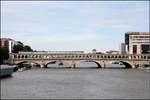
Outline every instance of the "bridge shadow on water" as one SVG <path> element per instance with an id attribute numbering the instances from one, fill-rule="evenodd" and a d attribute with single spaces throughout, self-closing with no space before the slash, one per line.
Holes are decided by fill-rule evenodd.
<path id="1" fill-rule="evenodd" d="M 46 69 L 70 69 L 72 67 L 46 67 Z"/>
<path id="2" fill-rule="evenodd" d="M 4 76 L 1 76 L 0 79 L 1 80 L 13 78 L 13 75 L 8 75 Z"/>
<path id="3" fill-rule="evenodd" d="M 46 69 L 130 69 L 132 68 L 120 67 L 107 67 L 103 68 L 97 67 L 77 67 L 73 68 L 69 67 L 46 67 Z"/>

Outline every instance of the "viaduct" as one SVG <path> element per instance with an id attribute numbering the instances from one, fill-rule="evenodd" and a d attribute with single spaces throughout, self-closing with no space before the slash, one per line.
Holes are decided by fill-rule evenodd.
<path id="1" fill-rule="evenodd" d="M 95 62 L 98 66 L 100 68 L 105 68 L 105 65 L 109 63 L 109 62 L 116 61 L 122 62 L 126 67 L 127 68 L 136 68 L 138 66 L 142 66 L 144 62 L 145 63 L 150 63 L 150 55 L 148 54 L 100 54 L 92 53 L 76 54 L 28 54 L 14 53 L 10 53 L 10 63 L 13 64 L 17 64 L 28 61 L 30 62 L 37 63 L 39 64 L 41 68 L 46 67 L 50 62 L 55 61 L 61 61 L 65 62 L 69 64 L 71 68 L 75 68 L 77 63 L 82 62 L 80 61 L 84 61 Z"/>

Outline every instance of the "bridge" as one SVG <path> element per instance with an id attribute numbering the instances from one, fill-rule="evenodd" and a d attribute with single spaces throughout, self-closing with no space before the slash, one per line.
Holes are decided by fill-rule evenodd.
<path id="1" fill-rule="evenodd" d="M 93 62 L 97 64 L 99 68 L 105 68 L 105 65 L 109 63 L 109 62 L 116 61 L 122 62 L 126 67 L 127 68 L 136 68 L 137 66 L 141 66 L 145 63 L 150 63 L 150 55 L 148 54 L 100 54 L 92 53 L 74 54 L 36 54 L 32 53 L 30 54 L 26 53 L 20 54 L 22 53 L 10 53 L 10 63 L 13 64 L 17 64 L 28 61 L 31 62 L 37 63 L 39 64 L 41 68 L 46 67 L 50 62 L 57 61 L 61 61 L 65 62 L 69 64 L 71 68 L 75 68 L 77 63 L 84 61 Z"/>

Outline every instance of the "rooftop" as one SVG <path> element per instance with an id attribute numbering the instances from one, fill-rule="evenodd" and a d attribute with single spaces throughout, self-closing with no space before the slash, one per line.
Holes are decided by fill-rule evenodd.
<path id="1" fill-rule="evenodd" d="M 133 35 L 143 35 L 141 34 L 145 35 L 149 35 L 148 34 L 150 35 L 150 32 L 127 32 L 124 34 Z"/>

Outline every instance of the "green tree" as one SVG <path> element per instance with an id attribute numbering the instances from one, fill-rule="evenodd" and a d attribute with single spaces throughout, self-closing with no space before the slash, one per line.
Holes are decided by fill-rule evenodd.
<path id="1" fill-rule="evenodd" d="M 19 44 L 15 45 L 13 47 L 13 53 L 18 53 L 19 51 L 23 51 L 24 49 L 23 45 Z"/>
<path id="2" fill-rule="evenodd" d="M 21 45 L 25 45 L 21 42 L 20 41 L 16 42 Z"/>
<path id="3" fill-rule="evenodd" d="M 2 46 L 1 48 L 0 46 L 0 63 L 4 62 L 3 61 L 8 59 L 9 57 L 9 52 L 8 47 L 6 47 Z"/>
<path id="4" fill-rule="evenodd" d="M 23 51 L 33 51 L 30 46 L 26 45 L 25 45 L 23 49 Z"/>

